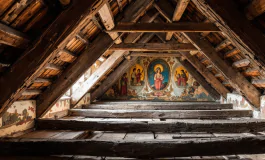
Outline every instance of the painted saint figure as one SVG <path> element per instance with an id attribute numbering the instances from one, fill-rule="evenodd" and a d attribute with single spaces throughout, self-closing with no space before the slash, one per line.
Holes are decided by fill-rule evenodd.
<path id="1" fill-rule="evenodd" d="M 182 74 L 181 72 L 181 86 L 186 86 L 187 84 L 188 79 L 185 72 L 183 71 L 185 70 L 181 70 Z"/>
<path id="2" fill-rule="evenodd" d="M 127 73 L 124 73 L 122 77 L 120 82 L 121 86 L 121 96 L 127 96 L 127 81 L 128 83 Z"/>
<path id="3" fill-rule="evenodd" d="M 137 71 L 136 77 L 137 85 L 141 85 L 141 78 L 143 70 L 142 73 L 139 68 Z"/>
<path id="4" fill-rule="evenodd" d="M 154 75 L 155 89 L 157 90 L 161 90 L 163 87 L 163 82 L 164 78 L 162 74 L 161 73 L 161 68 L 158 67 L 156 70 L 156 74 Z"/>
<path id="5" fill-rule="evenodd" d="M 137 83 L 137 77 L 135 76 L 137 76 L 136 72 L 136 68 L 134 68 L 132 73 L 131 76 L 131 84 L 133 85 Z"/>

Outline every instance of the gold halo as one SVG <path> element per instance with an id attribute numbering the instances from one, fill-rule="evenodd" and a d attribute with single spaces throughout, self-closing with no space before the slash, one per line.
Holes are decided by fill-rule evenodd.
<path id="1" fill-rule="evenodd" d="M 162 73 L 164 69 L 162 65 L 161 64 L 157 64 L 154 66 L 154 70 L 156 73 L 157 68 L 160 68 Z"/>

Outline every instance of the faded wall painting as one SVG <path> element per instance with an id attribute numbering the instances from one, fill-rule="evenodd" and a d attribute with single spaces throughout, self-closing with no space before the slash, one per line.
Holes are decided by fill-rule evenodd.
<path id="1" fill-rule="evenodd" d="M 36 102 L 31 100 L 26 100 L 28 101 L 20 101 L 14 102 L 2 116 L 1 118 L 0 116 L 0 137 L 3 136 L 9 135 L 20 131 L 26 130 L 33 127 L 34 125 L 34 119 L 36 116 Z"/>
<path id="2" fill-rule="evenodd" d="M 148 76 L 148 83 L 151 89 L 153 89 L 155 91 L 159 91 L 164 89 L 168 86 L 169 82 L 170 74 L 170 69 L 168 65 L 165 60 L 159 59 L 155 59 L 149 64 L 147 72 Z"/>
<path id="3" fill-rule="evenodd" d="M 213 98 L 205 90 L 187 71 L 178 61 L 176 58 L 158 58 L 142 57 L 138 59 L 137 63 L 126 72 L 120 78 L 105 94 L 102 98 L 104 100 L 139 100 L 162 101 L 213 101 Z"/>

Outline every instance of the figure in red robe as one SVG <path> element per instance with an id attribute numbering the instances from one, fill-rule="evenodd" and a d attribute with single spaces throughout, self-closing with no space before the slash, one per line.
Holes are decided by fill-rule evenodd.
<path id="1" fill-rule="evenodd" d="M 121 83 L 120 81 L 121 87 L 121 96 L 127 96 L 127 84 L 128 80 L 127 77 L 127 73 L 124 73 L 121 79 Z"/>
<path id="2" fill-rule="evenodd" d="M 157 90 L 161 90 L 163 87 L 163 82 L 164 78 L 162 74 L 161 75 L 161 70 L 159 67 L 156 69 L 156 73 L 154 77 L 155 89 Z"/>
<path id="3" fill-rule="evenodd" d="M 142 72 L 141 74 L 140 69 L 138 69 L 137 72 L 136 76 L 137 84 L 141 84 L 141 80 Z"/>

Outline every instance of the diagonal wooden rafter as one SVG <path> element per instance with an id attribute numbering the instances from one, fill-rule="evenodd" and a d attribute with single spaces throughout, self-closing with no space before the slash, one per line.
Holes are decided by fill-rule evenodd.
<path id="1" fill-rule="evenodd" d="M 52 85 L 41 94 L 37 100 L 37 116 L 39 117 L 45 114 L 57 101 L 78 79 L 82 75 L 107 49 L 113 45 L 113 40 L 106 34 L 102 33 L 96 39 L 87 50 L 82 53 L 75 62 L 70 65 Z M 128 6 L 124 12 L 124 17 L 121 21 L 128 22 L 136 22 L 140 17 L 146 10 L 148 8 L 153 4 L 153 0 L 146 0 L 144 1 L 140 0 L 136 0 Z"/>
<path id="2" fill-rule="evenodd" d="M 221 71 L 224 76 L 228 79 L 230 84 L 231 84 L 241 92 L 251 104 L 258 108 L 259 108 L 260 104 L 260 100 L 259 99 L 261 94 L 260 93 L 242 74 L 236 71 L 231 67 L 221 58 L 220 57 L 214 47 L 206 40 L 201 38 L 200 34 L 198 33 L 186 33 L 188 32 L 182 34 L 190 41 L 190 42 L 194 44 L 198 50 L 206 56 L 213 64 L 213 65 L 217 67 L 219 71 Z M 166 8 L 167 12 L 172 12 L 175 10 L 172 8 Z"/>
<path id="3" fill-rule="evenodd" d="M 86 80 L 82 86 L 75 90 L 72 96 L 71 106 L 75 106 L 88 91 L 94 87 L 96 83 L 100 80 L 115 63 L 121 59 L 123 55 L 127 53 L 127 51 L 114 51 L 110 57 L 104 62 L 103 63 L 90 77 Z M 128 42 L 134 43 L 137 41 L 138 41 L 142 34 L 136 33 L 130 33 L 125 39 L 125 40 L 128 44 Z M 144 15 L 142 19 L 139 21 L 144 22 L 151 22 L 154 20 L 154 16 L 149 17 L 148 15 Z M 155 16 L 156 18 L 157 14 L 155 14 Z"/>
<path id="4" fill-rule="evenodd" d="M 253 62 L 253 65 L 259 64 L 257 67 L 261 67 L 264 75 L 265 68 L 265 38 L 260 30 L 256 29 L 245 16 L 244 14 L 239 11 L 237 6 L 234 1 L 229 2 L 216 0 L 191 0 L 201 12 L 203 14 L 208 18 L 210 22 L 215 23 L 216 25 L 237 48 L 247 57 Z"/>
<path id="5" fill-rule="evenodd" d="M 91 101 L 94 101 L 96 99 L 101 97 L 109 88 L 113 86 L 124 73 L 131 67 L 135 64 L 138 58 L 136 55 L 129 60 L 125 60 L 116 68 L 115 72 L 112 72 L 103 82 L 98 88 L 91 93 L 91 98 L 90 96 Z M 147 34 L 146 34 L 140 39 L 138 43 L 147 43 L 154 35 L 154 33 L 149 33 Z"/>
<path id="6" fill-rule="evenodd" d="M 0 44 L 4 44 L 6 45 L 25 49 L 28 45 L 30 41 L 29 37 L 23 33 L 16 30 L 10 27 L 0 23 Z"/>
<path id="7" fill-rule="evenodd" d="M 25 51 L 24 55 L 11 67 L 12 72 L 7 72 L 1 77 L 0 82 L 1 93 L 0 94 L 0 105 L 1 107 L 0 112 L 3 113 L 2 111 L 8 108 L 13 102 L 19 98 L 21 94 L 32 82 L 39 74 L 44 68 L 52 58 L 56 56 L 57 52 L 58 45 L 66 44 L 68 42 L 67 39 L 68 37 L 75 36 L 76 32 L 80 30 L 78 24 L 84 24 L 86 20 L 91 18 L 91 15 L 95 14 L 101 6 L 106 1 L 100 1 L 100 4 L 94 7 L 92 6 L 99 1 L 94 0 L 88 1 L 76 0 L 65 10 L 60 14 L 57 18 L 47 29 L 42 35 L 36 43 L 32 47 Z M 6 82 L 10 83 L 7 87 Z"/>
<path id="8" fill-rule="evenodd" d="M 174 10 L 172 21 L 176 22 L 180 20 L 190 1 L 191 0 L 178 0 L 176 5 L 175 12 Z M 168 32 L 166 35 L 166 40 L 170 40 L 172 38 L 173 34 L 173 32 Z"/>

